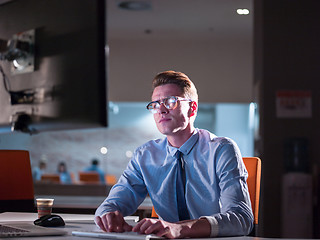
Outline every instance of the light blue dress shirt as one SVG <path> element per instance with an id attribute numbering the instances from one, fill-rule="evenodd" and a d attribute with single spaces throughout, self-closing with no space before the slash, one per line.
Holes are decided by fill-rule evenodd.
<path id="1" fill-rule="evenodd" d="M 206 217 L 211 224 L 211 236 L 232 236 L 249 234 L 253 226 L 253 216 L 248 189 L 246 182 L 248 174 L 242 159 L 241 153 L 235 142 L 228 138 L 218 137 L 206 130 L 197 129 L 191 137 L 179 149 L 183 154 L 184 165 L 186 176 L 186 202 L 191 219 Z M 97 208 L 96 215 L 101 216 L 108 212 L 118 210 L 125 216 L 133 214 L 149 193 L 151 199 L 157 213 L 161 219 L 171 222 L 179 222 L 176 195 L 176 171 L 177 163 L 175 155 L 178 149 L 170 146 L 166 138 L 150 141 L 136 149 L 133 157 L 116 185 L 114 185 L 105 201 Z"/>
<path id="2" fill-rule="evenodd" d="M 69 173 L 70 172 L 58 172 L 58 173 L 60 177 L 60 181 L 63 183 L 71 183 L 71 177 Z"/>

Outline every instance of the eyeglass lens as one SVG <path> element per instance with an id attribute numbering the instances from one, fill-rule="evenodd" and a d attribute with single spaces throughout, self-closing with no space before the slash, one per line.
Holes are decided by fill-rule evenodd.
<path id="1" fill-rule="evenodd" d="M 162 102 L 166 108 L 169 109 L 174 109 L 176 105 L 177 101 L 178 100 L 174 97 L 169 97 L 167 98 L 166 98 L 161 101 L 156 102 L 152 104 L 152 108 L 155 109 L 159 109 Z"/>

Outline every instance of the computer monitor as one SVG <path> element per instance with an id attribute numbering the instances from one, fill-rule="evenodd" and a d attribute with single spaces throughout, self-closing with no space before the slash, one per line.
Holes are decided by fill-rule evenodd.
<path id="1" fill-rule="evenodd" d="M 6 0 L 0 2 L 0 64 L 1 68 L 0 79 L 0 131 L 5 129 L 16 130 L 32 133 L 50 130 L 58 130 L 107 126 L 107 106 L 106 61 L 106 9 L 105 0 Z M 24 58 L 20 56 L 16 59 L 16 55 L 29 55 Z M 15 50 L 21 51 L 16 54 Z"/>

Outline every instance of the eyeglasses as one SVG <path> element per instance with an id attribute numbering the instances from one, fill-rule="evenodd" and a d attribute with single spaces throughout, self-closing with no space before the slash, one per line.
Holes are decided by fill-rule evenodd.
<path id="1" fill-rule="evenodd" d="M 146 107 L 149 110 L 153 113 L 157 113 L 158 109 L 159 109 L 161 104 L 163 103 L 165 107 L 169 110 L 172 110 L 176 108 L 177 106 L 178 101 L 187 101 L 192 102 L 192 100 L 176 96 L 169 96 L 171 97 L 163 98 L 165 99 L 150 102 Z"/>

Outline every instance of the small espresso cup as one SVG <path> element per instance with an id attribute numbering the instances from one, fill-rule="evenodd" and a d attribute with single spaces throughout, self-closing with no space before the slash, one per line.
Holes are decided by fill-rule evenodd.
<path id="1" fill-rule="evenodd" d="M 37 206 L 38 218 L 39 218 L 45 215 L 50 215 L 52 212 L 52 208 L 54 199 L 43 198 L 39 198 L 37 199 L 36 200 Z"/>

